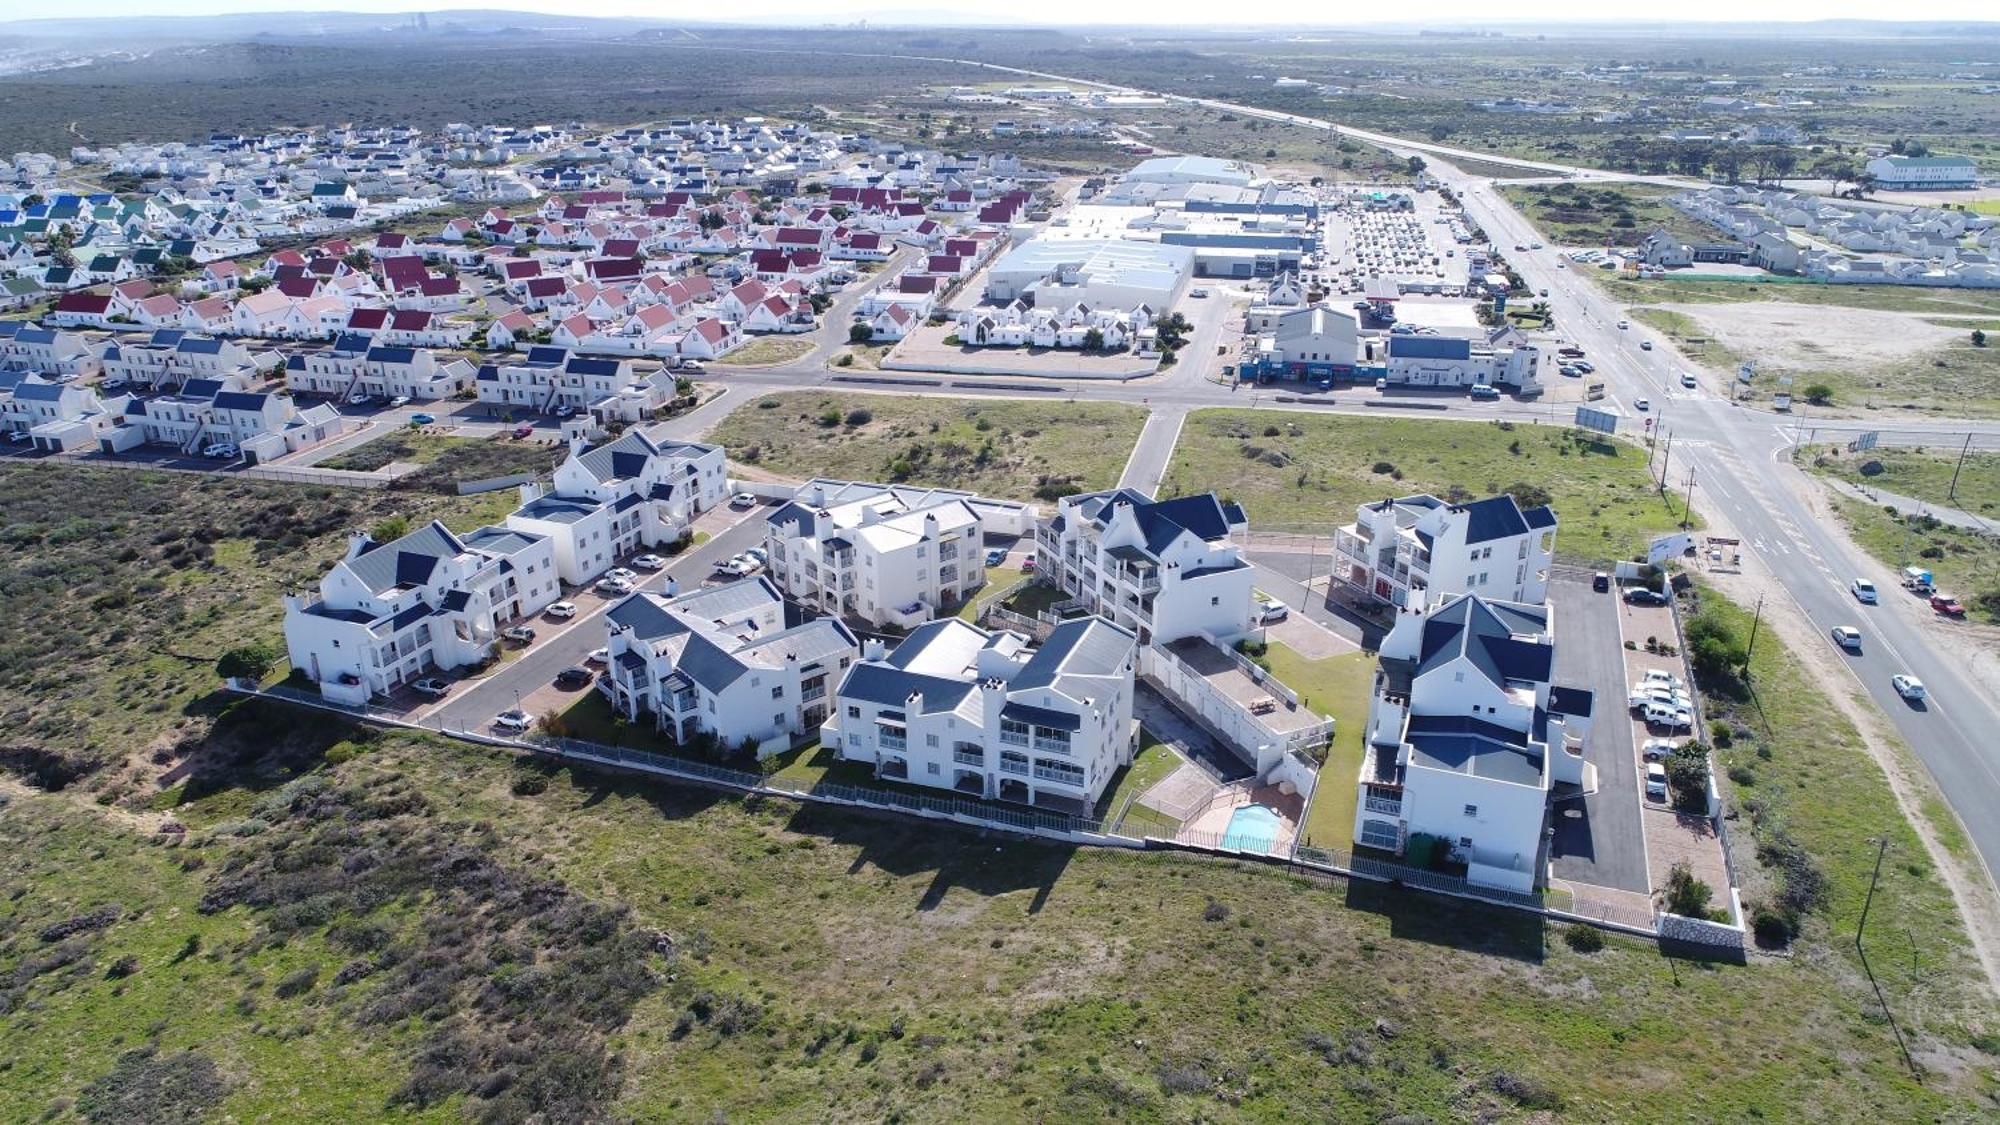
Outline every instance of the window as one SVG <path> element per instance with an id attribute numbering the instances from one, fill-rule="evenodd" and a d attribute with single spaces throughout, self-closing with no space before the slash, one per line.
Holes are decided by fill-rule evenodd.
<path id="1" fill-rule="evenodd" d="M 1219 606 L 1219 597 L 1211 597 L 1211 607 Z"/>
<path id="2" fill-rule="evenodd" d="M 1465 804 L 1463 810 L 1466 817 L 1476 817 L 1478 814 L 1478 806 L 1475 804 Z"/>
<path id="3" fill-rule="evenodd" d="M 933 732 L 925 736 L 926 747 L 936 747 L 940 745 L 939 736 Z"/>
<path id="4" fill-rule="evenodd" d="M 860 718 L 861 712 L 857 706 L 850 706 L 846 709 L 848 718 Z"/>
<path id="5" fill-rule="evenodd" d="M 935 762 L 927 762 L 927 774 L 934 776 L 939 775 L 941 771 L 939 763 Z"/>
<path id="6" fill-rule="evenodd" d="M 771 690 L 771 699 L 782 699 L 784 696 L 784 686 L 774 686 Z"/>
<path id="7" fill-rule="evenodd" d="M 786 725 L 786 716 L 782 712 L 773 714 L 773 727 L 782 731 Z"/>
<path id="8" fill-rule="evenodd" d="M 1465 849 L 1470 849 L 1473 845 L 1472 838 L 1461 836 L 1458 841 L 1458 847 Z"/>

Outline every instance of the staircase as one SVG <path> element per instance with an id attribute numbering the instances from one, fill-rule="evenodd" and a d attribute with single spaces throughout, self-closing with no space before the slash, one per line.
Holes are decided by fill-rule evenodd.
<path id="1" fill-rule="evenodd" d="M 345 403 L 351 398 L 362 377 L 363 369 L 358 364 L 348 383 L 340 393 L 337 400 L 340 403 Z"/>

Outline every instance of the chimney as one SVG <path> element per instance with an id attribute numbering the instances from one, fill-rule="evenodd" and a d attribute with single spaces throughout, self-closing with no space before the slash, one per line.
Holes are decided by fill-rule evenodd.
<path id="1" fill-rule="evenodd" d="M 884 660 L 886 656 L 886 645 L 878 638 L 870 637 L 864 641 L 862 649 L 862 657 L 864 661 L 877 662 Z"/>
<path id="2" fill-rule="evenodd" d="M 519 506 L 527 506 L 542 497 L 543 491 L 539 484 L 533 481 L 519 485 Z"/>
<path id="3" fill-rule="evenodd" d="M 350 532 L 345 559 L 355 558 L 374 544 L 373 539 L 367 531 L 358 529 Z"/>

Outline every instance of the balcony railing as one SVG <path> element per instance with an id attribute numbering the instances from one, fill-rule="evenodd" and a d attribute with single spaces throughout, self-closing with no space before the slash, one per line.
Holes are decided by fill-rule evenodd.
<path id="1" fill-rule="evenodd" d="M 1051 752 L 1067 756 L 1072 753 L 1070 743 L 1066 740 L 1056 740 L 1040 738 L 1035 738 L 1032 748 L 1038 751 Z"/>
<path id="2" fill-rule="evenodd" d="M 1082 771 L 1066 770 L 1037 765 L 1033 770 L 1033 777 L 1038 780 L 1050 781 L 1073 787 L 1083 787 L 1085 776 Z"/>
<path id="3" fill-rule="evenodd" d="M 955 764 L 971 766 L 983 767 L 985 763 L 985 756 L 983 751 L 972 751 L 953 749 L 953 760 Z"/>
<path id="4" fill-rule="evenodd" d="M 801 695 L 802 702 L 808 702 L 824 698 L 826 694 L 826 689 L 824 683 L 814 686 L 803 688 Z"/>
<path id="5" fill-rule="evenodd" d="M 1400 800 L 1396 799 L 1371 796 L 1364 797 L 1364 807 L 1367 812 L 1376 813 L 1393 816 L 1400 816 L 1401 810 Z"/>
<path id="6" fill-rule="evenodd" d="M 1030 744 L 1029 735 L 1015 733 L 1003 730 L 1000 735 L 1000 740 L 1003 744 L 1027 748 Z"/>
<path id="7" fill-rule="evenodd" d="M 1018 762 L 1003 758 L 999 764 L 1000 772 L 1026 776 L 1030 771 L 1028 764 L 1024 762 Z"/>
<path id="8" fill-rule="evenodd" d="M 881 747 L 888 750 L 904 750 L 907 746 L 907 739 L 904 734 L 892 733 L 886 729 L 878 729 L 878 740 Z"/>

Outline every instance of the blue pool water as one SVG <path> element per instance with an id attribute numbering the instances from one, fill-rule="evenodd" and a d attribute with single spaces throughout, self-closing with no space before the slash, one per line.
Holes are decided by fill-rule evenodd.
<path id="1" fill-rule="evenodd" d="M 1255 804 L 1239 807 L 1234 811 L 1222 841 L 1222 847 L 1268 854 L 1274 846 L 1281 821 L 1278 815 L 1271 809 Z"/>

